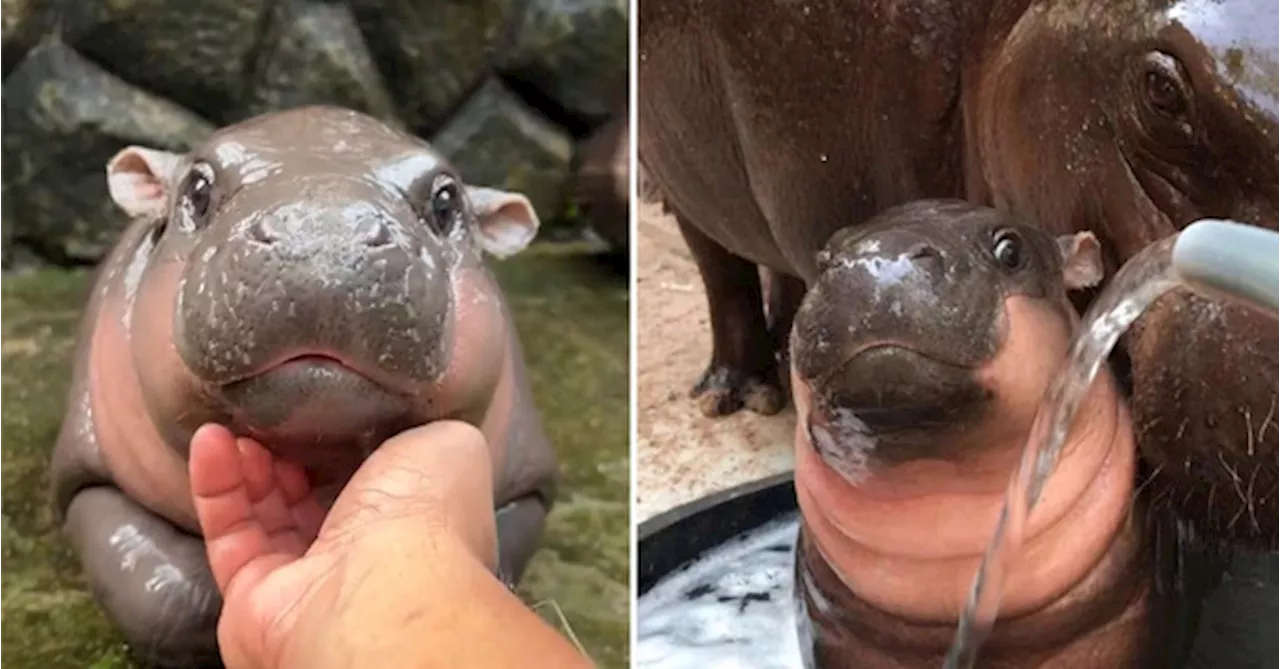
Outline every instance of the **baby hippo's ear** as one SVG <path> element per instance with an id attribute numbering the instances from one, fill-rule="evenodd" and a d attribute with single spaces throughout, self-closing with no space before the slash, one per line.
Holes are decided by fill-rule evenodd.
<path id="1" fill-rule="evenodd" d="M 1075 290 L 1094 287 L 1100 283 L 1104 273 L 1101 254 L 1100 241 L 1090 232 L 1082 232 L 1077 234 L 1058 237 L 1057 240 L 1062 259 L 1064 283 L 1068 289 Z"/>
<path id="2" fill-rule="evenodd" d="M 478 237 L 483 250 L 499 258 L 504 258 L 522 251 L 536 236 L 541 221 L 528 198 L 520 194 L 485 187 L 467 186 L 466 190 L 476 215 Z"/>
<path id="3" fill-rule="evenodd" d="M 115 203 L 131 217 L 151 218 L 164 216 L 170 190 L 182 159 L 179 154 L 136 146 L 129 146 L 117 153 L 107 163 L 107 177 L 110 196 Z"/>

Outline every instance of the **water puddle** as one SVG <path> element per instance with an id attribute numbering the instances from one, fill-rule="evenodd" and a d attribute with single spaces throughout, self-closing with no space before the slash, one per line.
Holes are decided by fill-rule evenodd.
<path id="1" fill-rule="evenodd" d="M 637 637 L 632 666 L 651 669 L 723 669 L 746 667 L 765 669 L 803 669 L 796 633 L 796 614 L 793 592 L 794 549 L 798 530 L 798 514 L 792 513 L 723 544 L 667 577 L 637 599 Z"/>

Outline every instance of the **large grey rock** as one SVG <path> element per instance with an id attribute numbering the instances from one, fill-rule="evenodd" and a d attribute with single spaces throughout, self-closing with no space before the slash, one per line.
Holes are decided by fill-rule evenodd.
<path id="1" fill-rule="evenodd" d="M 343 4 L 310 0 L 286 0 L 278 19 L 264 42 L 264 50 L 258 60 L 257 71 L 239 116 L 245 118 L 274 110 L 312 104 L 329 104 L 347 107 L 376 116 L 389 123 L 400 124 L 395 105 L 368 50 L 350 9 Z"/>
<path id="2" fill-rule="evenodd" d="M 431 142 L 453 162 L 467 182 L 518 191 L 528 196 L 543 221 L 559 217 L 564 213 L 565 189 L 573 157 L 573 142 L 564 130 L 546 121 L 494 79 L 487 82 L 453 117 L 448 125 Z"/>
<path id="3" fill-rule="evenodd" d="M 425 135 L 438 130 L 451 112 L 487 78 L 495 49 L 504 42 L 504 34 L 516 0 L 444 0 L 432 2 L 417 0 L 349 0 L 367 42 L 388 82 L 410 128 Z"/>
<path id="4" fill-rule="evenodd" d="M 583 121 L 595 125 L 607 118 L 620 97 L 625 97 L 628 74 L 628 0 L 530 0 L 511 48 L 499 56 L 496 66 L 503 74 L 537 90 Z"/>
<path id="5" fill-rule="evenodd" d="M 60 42 L 53 40 L 38 44 L 5 81 L 2 100 L 3 190 L 6 238 L 27 245 L 55 260 L 90 261 L 100 258 L 128 222 L 108 197 L 104 168 L 110 157 L 128 143 L 175 150 L 186 150 L 213 131 L 209 123 L 182 108 L 128 84 L 91 63 Z"/>
<path id="6" fill-rule="evenodd" d="M 362 110 L 409 131 L 449 143 L 471 179 L 528 191 L 550 229 L 578 230 L 579 220 L 566 214 L 565 197 L 571 186 L 572 139 L 587 136 L 608 119 L 626 96 L 627 28 L 625 0 L 39 0 L 0 0 L 4 43 L 6 192 L 21 200 L 3 216 L 5 248 L 22 246 L 52 262 L 96 260 L 123 222 L 107 198 L 102 173 L 105 160 L 128 136 L 138 143 L 186 149 L 193 127 L 223 126 L 262 113 L 301 105 L 330 104 Z M 61 55 L 45 53 L 28 65 L 25 58 L 42 39 L 64 41 Z M 66 98 L 67 115 L 48 106 L 49 96 Z M 12 267 L 13 253 L 4 253 L 3 267 Z M 603 201 L 592 199 L 595 215 Z M 79 82 L 80 70 L 92 73 Z"/>
<path id="7" fill-rule="evenodd" d="M 59 22 L 68 42 L 80 52 L 128 82 L 203 113 L 217 125 L 229 121 L 226 114 L 245 91 L 245 73 L 253 70 L 256 48 L 278 0 L 209 0 L 187 1 L 161 0 L 59 0 Z"/>

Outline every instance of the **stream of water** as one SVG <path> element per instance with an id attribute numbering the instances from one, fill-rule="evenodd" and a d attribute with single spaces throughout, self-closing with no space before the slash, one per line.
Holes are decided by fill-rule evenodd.
<path id="1" fill-rule="evenodd" d="M 1081 401 L 1120 337 L 1155 300 L 1180 284 L 1171 266 L 1171 252 L 1177 236 L 1172 236 L 1148 247 L 1128 261 L 1089 307 L 1058 374 L 1050 383 L 1042 400 L 1018 469 L 1006 494 L 1005 502 L 958 625 L 955 640 L 944 663 L 944 669 L 972 669 L 983 640 L 987 637 L 998 615 L 1006 562 L 1011 561 L 1021 546 L 1028 517 L 1035 506 L 1045 483 L 1054 470 L 1075 418 Z"/>

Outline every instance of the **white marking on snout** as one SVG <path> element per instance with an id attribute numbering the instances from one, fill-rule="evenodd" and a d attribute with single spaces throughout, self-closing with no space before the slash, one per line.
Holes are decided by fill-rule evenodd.
<path id="1" fill-rule="evenodd" d="M 272 161 L 266 160 L 261 156 L 251 151 L 238 141 L 224 141 L 216 147 L 214 151 L 217 161 L 226 167 L 235 169 L 240 172 L 240 178 L 242 185 L 248 185 L 260 182 L 272 176 L 280 171 L 282 165 Z"/>
<path id="2" fill-rule="evenodd" d="M 876 254 L 880 252 L 881 248 L 881 241 L 878 239 L 871 239 L 855 245 L 854 252 L 860 254 Z"/>

